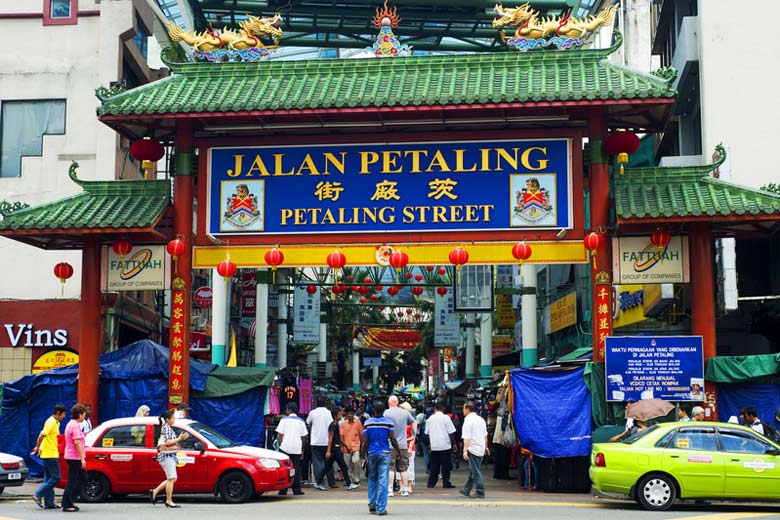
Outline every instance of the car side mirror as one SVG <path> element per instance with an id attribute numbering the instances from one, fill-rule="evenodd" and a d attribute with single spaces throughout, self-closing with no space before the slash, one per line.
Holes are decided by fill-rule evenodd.
<path id="1" fill-rule="evenodd" d="M 205 451 L 205 447 L 202 443 L 198 441 L 193 444 L 193 449 L 197 451 L 203 452 Z"/>
<path id="2" fill-rule="evenodd" d="M 764 453 L 764 454 L 769 455 L 778 455 L 778 449 L 774 448 L 775 447 L 771 447 L 767 449 L 766 449 Z"/>

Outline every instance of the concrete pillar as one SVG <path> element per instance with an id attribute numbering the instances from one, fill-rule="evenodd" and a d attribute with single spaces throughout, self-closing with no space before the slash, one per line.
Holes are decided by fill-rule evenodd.
<path id="1" fill-rule="evenodd" d="M 481 313 L 480 334 L 480 343 L 481 347 L 480 352 L 480 378 L 490 378 L 492 374 L 492 314 L 488 313 Z"/>
<path id="2" fill-rule="evenodd" d="M 379 373 L 379 366 L 373 366 L 372 369 L 372 390 L 374 394 L 378 393 L 379 389 L 378 383 Z"/>
<path id="3" fill-rule="evenodd" d="M 212 289 L 213 293 L 212 302 L 212 355 L 211 362 L 221 366 L 225 364 L 226 341 L 227 337 L 227 308 L 228 286 L 229 282 L 219 275 L 216 269 L 212 269 Z"/>
<path id="4" fill-rule="evenodd" d="M 537 309 L 537 265 L 526 263 L 521 266 L 522 283 L 521 302 L 522 338 L 522 367 L 529 367 L 534 366 L 538 361 L 538 333 L 537 326 L 538 322 Z"/>
<path id="5" fill-rule="evenodd" d="M 98 414 L 99 386 L 99 357 L 101 353 L 101 305 L 100 278 L 101 254 L 100 245 L 96 237 L 87 235 L 83 240 L 82 261 L 80 327 L 80 339 L 77 394 L 78 403 L 91 405 L 91 419 L 96 426 L 99 422 Z"/>
<path id="6" fill-rule="evenodd" d="M 266 333 L 268 322 L 268 300 L 269 288 L 267 282 L 267 276 L 262 276 L 266 270 L 257 270 L 256 298 L 255 303 L 256 313 L 255 340 L 254 344 L 255 348 L 255 367 L 265 367 L 267 364 L 267 333 Z"/>
<path id="7" fill-rule="evenodd" d="M 468 313 L 466 316 L 467 323 L 465 343 L 465 379 L 472 379 L 476 378 L 474 358 L 475 354 L 474 328 L 476 317 L 475 313 Z"/>
<path id="8" fill-rule="evenodd" d="M 353 391 L 360 392 L 360 353 L 356 351 L 352 351 L 352 383 Z"/>
<path id="9" fill-rule="evenodd" d="M 325 364 L 327 361 L 327 323 L 324 321 L 328 318 L 325 313 L 321 313 L 320 320 L 321 318 L 320 327 L 320 339 L 318 351 L 318 355 L 317 359 L 319 363 Z M 323 378 L 323 383 L 329 382 L 329 378 L 327 376 Z"/>
<path id="10" fill-rule="evenodd" d="M 625 38 L 622 50 L 624 54 L 623 59 L 625 65 L 636 70 L 647 73 L 651 72 L 651 52 L 652 46 L 651 23 L 652 13 L 651 6 L 652 0 L 624 0 L 621 5 L 624 13 L 622 28 Z"/>
<path id="11" fill-rule="evenodd" d="M 278 361 L 277 363 L 279 368 L 284 368 L 288 366 L 287 353 L 288 341 L 288 331 L 287 327 L 288 311 L 288 296 L 285 286 L 287 277 L 283 270 L 277 270 L 277 279 L 279 291 L 278 294 L 278 307 L 277 311 L 278 321 L 277 334 L 278 340 L 277 357 Z"/>

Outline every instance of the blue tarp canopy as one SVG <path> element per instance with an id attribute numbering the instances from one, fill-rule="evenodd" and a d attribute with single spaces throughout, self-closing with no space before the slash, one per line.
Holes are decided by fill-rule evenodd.
<path id="1" fill-rule="evenodd" d="M 158 415 L 168 407 L 168 394 L 169 349 L 147 339 L 100 356 L 99 418 L 103 421 L 119 417 L 133 416 L 139 406 L 145 404 L 150 407 L 152 415 Z M 78 367 L 74 365 L 27 376 L 3 385 L 2 410 L 0 417 L 0 451 L 24 457 L 30 467 L 32 475 L 41 475 L 42 467 L 37 459 L 30 458 L 29 454 L 44 422 L 51 415 L 54 404 L 62 403 L 69 407 L 76 403 Z M 214 427 L 236 443 L 261 446 L 263 437 L 263 408 L 267 387 L 258 386 L 234 395 L 210 395 L 206 397 L 193 397 L 190 402 L 192 417 Z M 195 393 L 205 391 L 209 374 L 218 366 L 190 359 L 190 389 Z M 63 431 L 67 421 L 63 421 L 60 427 Z"/>
<path id="2" fill-rule="evenodd" d="M 515 369 L 510 371 L 510 381 L 513 394 L 513 418 L 517 435 L 521 445 L 540 457 L 551 458 L 589 455 L 591 450 L 591 410 L 590 395 L 583 379 L 584 367 L 571 370 L 541 370 Z"/>
<path id="3" fill-rule="evenodd" d="M 776 416 L 780 410 L 780 385 L 759 383 L 737 383 L 733 384 L 719 383 L 717 388 L 719 408 L 718 412 L 719 420 L 725 422 L 732 416 L 739 418 L 739 412 L 741 408 L 751 406 L 756 409 L 758 418 L 777 428 Z"/>

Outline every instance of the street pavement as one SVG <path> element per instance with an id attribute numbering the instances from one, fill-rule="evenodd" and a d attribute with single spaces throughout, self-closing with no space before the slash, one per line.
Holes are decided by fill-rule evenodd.
<path id="1" fill-rule="evenodd" d="M 409 519 L 453 520 L 462 519 L 486 519 L 490 517 L 556 520 L 582 519 L 587 520 L 625 520 L 627 516 L 643 519 L 731 520 L 780 518 L 780 504 L 736 504 L 715 503 L 706 505 L 683 503 L 666 512 L 647 512 L 634 502 L 597 499 L 588 494 L 572 494 L 523 491 L 516 480 L 492 480 L 488 469 L 486 484 L 487 499 L 467 499 L 458 494 L 458 489 L 425 488 L 423 475 L 418 475 L 417 482 L 424 484 L 410 497 L 394 497 L 389 499 L 388 516 Z M 175 501 L 183 506 L 179 509 L 167 509 L 161 504 L 152 506 L 146 497 L 138 495 L 96 504 L 81 504 L 78 518 L 86 517 L 136 520 L 145 518 L 166 519 L 182 518 L 215 520 L 228 517 L 232 520 L 255 519 L 260 515 L 265 519 L 295 520 L 299 519 L 336 520 L 355 518 L 373 519 L 367 510 L 366 483 L 363 479 L 359 489 L 350 492 L 343 487 L 322 492 L 309 487 L 304 488 L 305 496 L 280 497 L 274 494 L 258 497 L 245 504 L 233 505 L 223 503 L 211 495 L 175 495 Z M 0 519 L 45 519 L 61 511 L 39 510 L 30 497 L 39 483 L 27 482 L 24 486 L 7 489 L 0 497 Z M 457 486 L 465 482 L 466 474 L 462 468 L 453 472 L 453 483 Z"/>

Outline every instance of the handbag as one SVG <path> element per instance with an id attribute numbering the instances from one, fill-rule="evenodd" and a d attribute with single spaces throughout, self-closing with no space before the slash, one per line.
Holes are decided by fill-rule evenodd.
<path id="1" fill-rule="evenodd" d="M 517 443 L 517 438 L 513 428 L 510 416 L 507 416 L 507 422 L 503 425 L 504 429 L 502 443 L 504 447 L 510 448 L 514 448 Z"/>
<path id="2" fill-rule="evenodd" d="M 503 417 L 499 415 L 497 418 L 493 438 L 493 444 L 498 444 L 503 445 L 504 436 Z"/>

